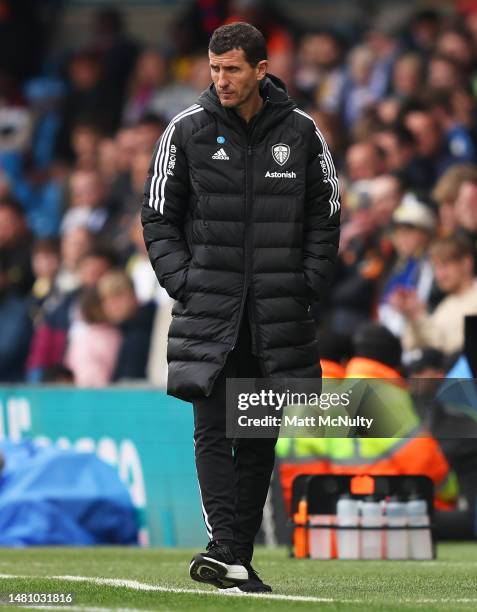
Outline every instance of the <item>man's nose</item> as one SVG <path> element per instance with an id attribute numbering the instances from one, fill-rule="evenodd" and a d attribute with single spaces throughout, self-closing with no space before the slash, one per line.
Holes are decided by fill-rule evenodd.
<path id="1" fill-rule="evenodd" d="M 223 71 L 219 72 L 218 86 L 220 89 L 224 89 L 226 88 L 228 84 L 228 80 L 226 75 L 225 72 L 221 72 Z"/>

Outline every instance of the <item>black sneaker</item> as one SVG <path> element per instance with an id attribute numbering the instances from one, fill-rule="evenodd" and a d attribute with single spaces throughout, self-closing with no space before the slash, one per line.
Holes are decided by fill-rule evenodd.
<path id="1" fill-rule="evenodd" d="M 219 588 L 224 589 L 236 586 L 246 582 L 249 578 L 247 570 L 239 559 L 235 555 L 230 545 L 222 542 L 211 540 L 206 548 L 206 552 L 196 554 L 191 561 L 189 571 L 191 578 L 199 582 L 210 584 Z"/>
<path id="2" fill-rule="evenodd" d="M 246 568 L 249 577 L 247 581 L 243 583 L 232 588 L 233 592 L 254 593 L 268 593 L 273 591 L 270 585 L 264 584 L 258 574 L 254 569 L 249 561 L 241 560 L 242 565 Z"/>

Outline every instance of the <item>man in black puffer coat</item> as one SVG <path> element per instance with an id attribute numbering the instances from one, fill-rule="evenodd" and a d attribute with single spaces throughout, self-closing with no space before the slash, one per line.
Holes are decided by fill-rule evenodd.
<path id="1" fill-rule="evenodd" d="M 210 540 L 207 552 L 194 557 L 190 570 L 192 578 L 224 588 L 238 583 L 241 590 L 268 591 L 250 565 L 254 538 L 259 528 L 274 459 L 274 440 L 232 440 L 225 438 L 225 381 L 227 377 L 312 378 L 321 376 L 315 325 L 310 312 L 310 304 L 321 297 L 332 277 L 338 249 L 340 204 L 337 177 L 327 144 L 311 118 L 295 106 L 281 80 L 267 73 L 266 46 L 262 34 L 249 24 L 236 23 L 218 28 L 210 40 L 209 55 L 213 82 L 196 103 L 173 118 L 155 149 L 145 187 L 142 218 L 148 254 L 158 278 L 175 302 L 168 344 L 168 393 L 194 403 L 195 449 L 204 518 Z"/>

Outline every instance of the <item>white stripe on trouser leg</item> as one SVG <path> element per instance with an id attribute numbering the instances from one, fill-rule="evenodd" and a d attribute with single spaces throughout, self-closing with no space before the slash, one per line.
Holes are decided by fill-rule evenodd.
<path id="1" fill-rule="evenodd" d="M 206 526 L 206 530 L 209 538 L 211 540 L 213 539 L 212 530 L 212 528 L 209 522 L 208 517 L 203 501 L 201 490 L 199 481 L 198 481 L 200 500 L 201 498 L 202 515 L 203 513 L 204 522 Z"/>
<path id="2" fill-rule="evenodd" d="M 197 476 L 197 481 L 198 485 L 201 504 L 203 517 L 209 539 L 211 540 L 213 539 L 212 528 L 209 521 L 207 512 L 206 512 L 203 500 L 200 484 L 199 478 Z M 194 438 L 194 450 L 196 446 L 196 442 Z"/>

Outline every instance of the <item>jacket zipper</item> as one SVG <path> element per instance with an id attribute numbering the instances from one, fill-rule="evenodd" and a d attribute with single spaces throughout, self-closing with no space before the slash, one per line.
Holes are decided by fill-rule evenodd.
<path id="1" fill-rule="evenodd" d="M 245 261 L 245 274 L 243 291 L 239 313 L 238 324 L 236 328 L 233 342 L 231 350 L 235 348 L 241 324 L 248 289 L 250 273 L 250 253 L 249 242 L 250 238 L 248 229 L 249 225 L 249 212 L 250 208 L 252 185 L 250 170 L 252 152 L 252 148 L 247 139 L 247 150 L 245 160 L 245 218 L 244 239 Z"/>

